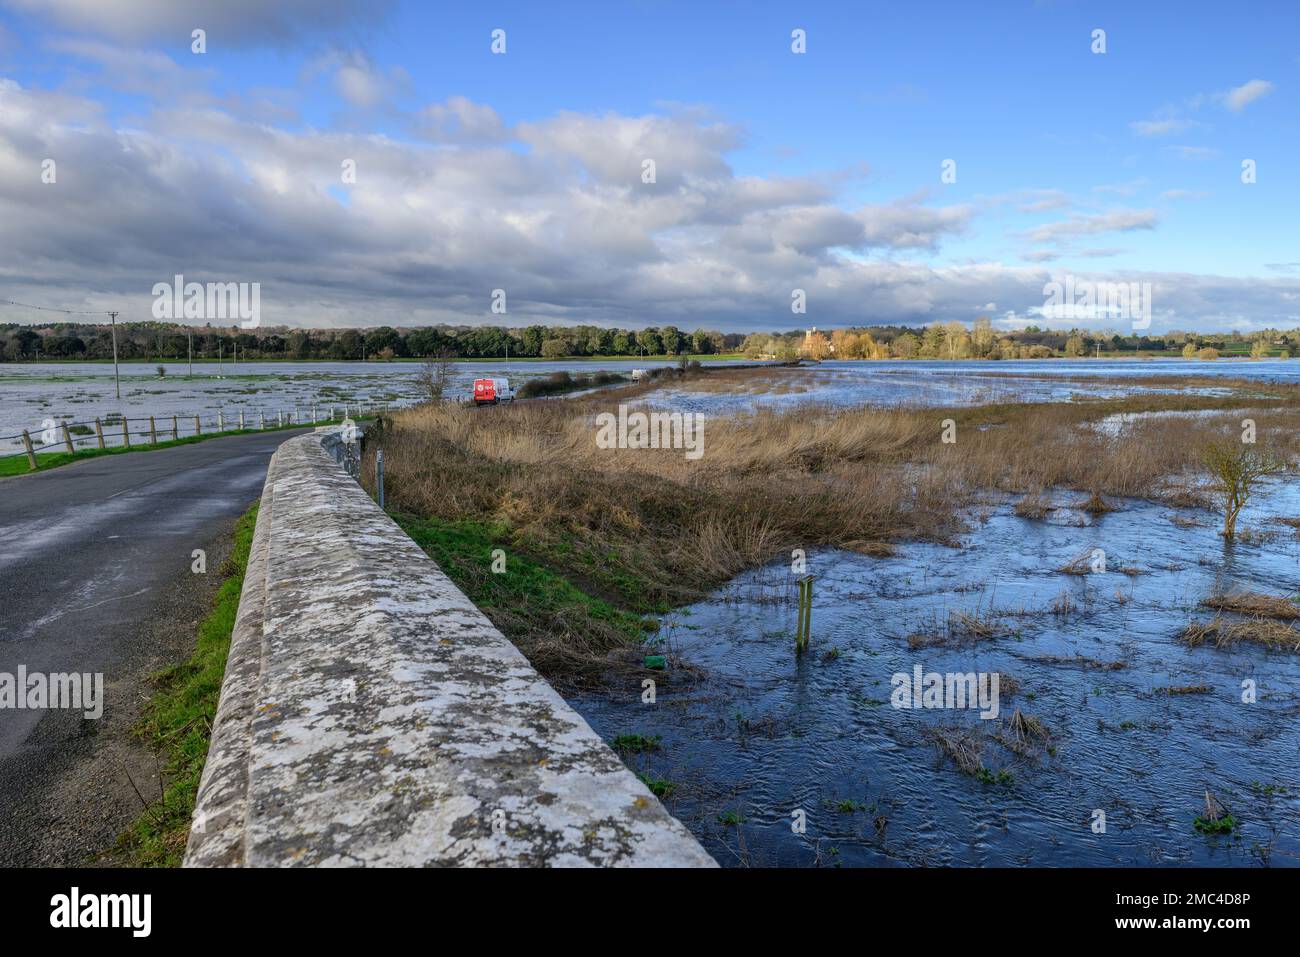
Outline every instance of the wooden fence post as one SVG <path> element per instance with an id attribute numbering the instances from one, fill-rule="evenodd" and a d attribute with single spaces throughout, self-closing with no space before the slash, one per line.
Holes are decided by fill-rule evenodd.
<path id="1" fill-rule="evenodd" d="M 201 421 L 200 416 L 196 414 L 194 417 L 195 425 L 195 435 L 201 435 Z"/>
<path id="2" fill-rule="evenodd" d="M 151 415 L 149 418 L 150 426 L 150 444 L 157 444 L 156 426 L 155 417 Z"/>
<path id="3" fill-rule="evenodd" d="M 178 417 L 175 415 L 173 415 L 173 440 L 179 440 L 178 423 Z"/>
<path id="4" fill-rule="evenodd" d="M 122 421 L 124 446 L 130 449 L 129 419 L 123 416 Z"/>
<path id="5" fill-rule="evenodd" d="M 220 432 L 224 431 L 224 418 L 223 413 L 220 409 L 217 414 L 217 431 Z"/>
<path id="6" fill-rule="evenodd" d="M 95 421 L 95 425 L 98 447 L 100 449 L 104 449 L 105 447 L 102 425 L 100 418 L 96 416 Z"/>
<path id="7" fill-rule="evenodd" d="M 70 436 L 70 431 L 66 421 L 61 423 L 65 444 L 69 454 L 76 453 Z"/>
<path id="8" fill-rule="evenodd" d="M 36 456 L 34 452 L 32 442 L 28 431 L 23 429 L 22 436 L 29 463 L 29 470 L 36 470 L 38 467 Z"/>

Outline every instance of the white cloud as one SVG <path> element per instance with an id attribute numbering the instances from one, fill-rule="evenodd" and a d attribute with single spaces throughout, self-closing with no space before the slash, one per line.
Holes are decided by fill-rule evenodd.
<path id="1" fill-rule="evenodd" d="M 1219 155 L 1219 151 L 1210 147 L 1185 145 L 1166 146 L 1166 149 L 1182 159 L 1195 160 L 1202 160 L 1215 158 Z"/>
<path id="2" fill-rule="evenodd" d="M 475 103 L 462 95 L 450 96 L 444 103 L 431 104 L 419 112 L 415 124 L 416 131 L 425 138 L 436 141 L 461 142 L 491 142 L 503 139 L 507 132 L 497 112 L 489 105 Z"/>
<path id="3" fill-rule="evenodd" d="M 1238 113 L 1251 103 L 1267 95 L 1273 91 L 1274 87 L 1271 82 L 1257 79 L 1253 79 L 1222 94 L 1224 105 L 1230 110 Z"/>
<path id="4" fill-rule="evenodd" d="M 1191 126 L 1190 121 L 1174 118 L 1155 120 L 1133 121 L 1128 125 L 1137 135 L 1148 137 L 1161 136 L 1185 131 Z"/>
<path id="5" fill-rule="evenodd" d="M 1042 225 L 1026 232 L 1026 236 L 1036 242 L 1059 243 L 1068 238 L 1105 232 L 1153 229 L 1157 221 L 1157 214 L 1153 209 L 1138 210 L 1117 210 L 1100 214 L 1075 214 L 1068 219 Z"/>

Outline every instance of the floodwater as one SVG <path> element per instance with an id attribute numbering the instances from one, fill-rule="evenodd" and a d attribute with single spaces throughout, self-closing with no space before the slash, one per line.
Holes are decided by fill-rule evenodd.
<path id="1" fill-rule="evenodd" d="M 1177 360 L 1147 360 L 958 361 L 954 362 L 893 360 L 862 362 L 827 362 L 777 373 L 788 378 L 788 384 L 764 391 L 723 393 L 668 386 L 647 397 L 646 403 L 688 412 L 725 415 L 761 407 L 779 408 L 810 401 L 844 408 L 863 405 L 948 407 L 1010 402 L 1060 402 L 1080 398 L 1112 398 L 1138 393 L 1167 393 L 1226 394 L 1226 390 L 1207 385 L 1193 389 L 1173 384 L 1148 384 L 1138 380 L 1154 376 L 1182 378 L 1241 378 L 1266 384 L 1300 382 L 1300 361 L 1280 360 L 1204 362 Z"/>
<path id="2" fill-rule="evenodd" d="M 1095 520 L 1071 506 L 1083 496 L 1064 492 L 1045 522 L 1018 518 L 1009 500 L 992 503 L 975 516 L 960 548 L 913 542 L 885 560 L 831 549 L 808 554 L 808 571 L 816 576 L 810 651 L 795 655 L 796 592 L 788 561 L 741 576 L 709 599 L 674 613 L 660 634 L 672 669 L 658 685 L 655 704 L 643 703 L 640 691 L 569 699 L 606 740 L 633 734 L 660 738 L 659 749 L 624 758 L 634 769 L 673 786 L 664 803 L 727 866 L 1054 865 L 1297 865 L 1300 861 L 1300 654 L 1252 645 L 1187 647 L 1177 637 L 1189 621 L 1213 617 L 1200 600 L 1233 587 L 1279 595 L 1295 594 L 1300 575 L 1300 536 L 1276 518 L 1300 516 L 1300 488 L 1279 482 L 1257 497 L 1241 519 L 1262 538 L 1225 545 L 1210 514 L 1135 501 Z M 891 705 L 894 673 L 911 675 L 919 665 L 925 673 L 996 673 L 1016 679 L 1019 690 L 999 693 L 999 716 L 987 721 L 968 709 L 901 709 Z M 986 777 L 963 773 L 938 747 L 930 732 L 947 727 L 981 734 Z M 995 621 L 999 635 L 912 648 L 908 635 L 932 633 L 953 612 Z M 1208 789 L 1241 826 L 1234 836 L 1206 836 L 1193 829 Z M 1016 708 L 1044 723 L 1051 737 L 1020 754 L 995 740 L 1014 741 L 1008 722 Z M 1103 549 L 1106 571 L 1077 576 L 1058 569 Z M 1254 682 L 1258 699 L 1243 703 L 1243 682 Z"/>
<path id="3" fill-rule="evenodd" d="M 251 426 L 262 412 L 269 424 L 279 412 L 308 416 L 313 404 L 322 418 L 330 406 L 342 412 L 344 405 L 384 404 L 393 407 L 415 403 L 420 395 L 416 380 L 422 364 L 413 362 L 264 362 L 216 365 L 209 363 L 195 364 L 193 378 L 187 378 L 187 363 L 164 362 L 165 376 L 159 377 L 153 364 L 122 364 L 121 369 L 122 399 L 115 398 L 112 364 L 89 363 L 29 363 L 0 365 L 0 437 L 0 455 L 23 447 L 15 435 L 28 428 L 34 436 L 46 420 L 86 423 L 120 414 L 132 418 L 200 415 L 209 424 L 220 411 L 231 428 L 242 410 Z M 632 369 L 676 364 L 670 359 L 604 363 L 583 361 L 456 363 L 450 397 L 469 398 L 474 377 L 504 375 L 518 383 L 561 370 L 587 373 L 606 368 L 628 374 Z M 120 440 L 115 430 L 107 430 L 106 440 L 111 444 Z"/>

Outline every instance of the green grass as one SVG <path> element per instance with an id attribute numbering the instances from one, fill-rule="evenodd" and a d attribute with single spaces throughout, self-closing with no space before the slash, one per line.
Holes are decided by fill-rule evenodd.
<path id="1" fill-rule="evenodd" d="M 1197 815 L 1192 824 L 1197 832 L 1208 835 L 1231 834 L 1237 827 L 1237 822 L 1232 814 L 1228 814 L 1213 820 Z"/>
<path id="2" fill-rule="evenodd" d="M 661 750 L 662 746 L 660 736 L 647 737 L 640 734 L 622 734 L 615 737 L 611 744 L 612 749 L 621 754 L 634 754 Z"/>
<path id="3" fill-rule="evenodd" d="M 471 521 L 447 521 L 399 513 L 392 516 L 416 544 L 420 546 L 487 617 L 544 673 L 552 655 L 603 658 L 612 648 L 644 641 L 647 627 L 641 616 L 621 609 L 599 597 L 595 597 L 528 556 L 513 542 L 507 526 Z M 499 548 L 505 553 L 506 573 L 493 573 L 493 552 Z"/>
<path id="4" fill-rule="evenodd" d="M 121 446 L 112 446 L 105 448 L 80 449 L 72 453 L 62 452 L 36 452 L 38 466 L 36 471 L 45 471 L 85 459 L 111 455 L 151 451 L 196 443 L 218 437 L 253 434 L 264 431 L 269 432 L 310 427 L 317 423 L 287 425 L 260 430 L 250 429 L 208 433 L 152 443 L 133 438 L 134 444 L 129 447 Z M 0 478 L 31 473 L 26 453 L 20 452 L 0 459 Z"/>
<path id="5" fill-rule="evenodd" d="M 188 660 L 153 675 L 155 689 L 135 730 L 160 756 L 165 773 L 164 796 L 146 809 L 119 839 L 113 855 L 118 865 L 144 867 L 178 867 L 183 857 L 201 774 L 205 764 L 259 506 L 254 505 L 236 524 L 231 555 L 220 570 L 223 578 L 210 612 L 199 625 L 195 650 Z"/>
<path id="6" fill-rule="evenodd" d="M 638 773 L 637 776 L 656 797 L 664 799 L 672 795 L 676 791 L 676 786 L 673 782 L 644 773 Z"/>

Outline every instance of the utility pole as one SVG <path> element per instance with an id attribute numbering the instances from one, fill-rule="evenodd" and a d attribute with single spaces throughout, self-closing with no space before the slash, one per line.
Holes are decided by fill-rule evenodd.
<path id="1" fill-rule="evenodd" d="M 115 319 L 119 312 L 111 311 L 109 313 L 111 322 L 115 383 L 115 388 L 116 398 L 120 400 L 120 382 L 118 362 L 118 355 L 115 324 Z"/>

